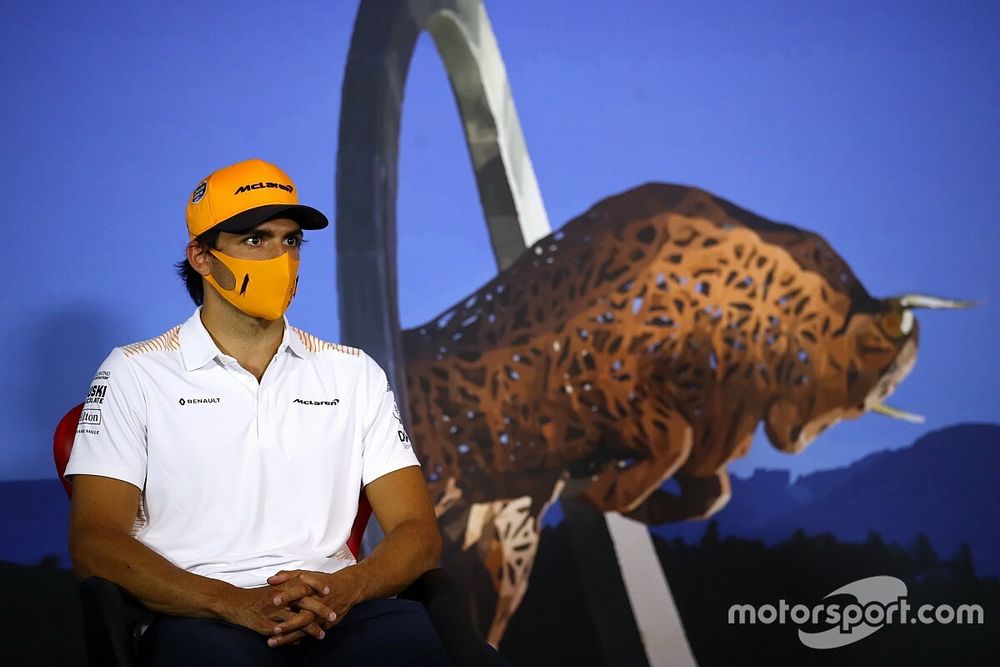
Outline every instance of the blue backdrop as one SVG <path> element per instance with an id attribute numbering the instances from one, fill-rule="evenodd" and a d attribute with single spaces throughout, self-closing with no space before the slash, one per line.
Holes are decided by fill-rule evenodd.
<path id="1" fill-rule="evenodd" d="M 830 430 L 799 458 L 780 455 L 761 440 L 733 471 L 744 475 L 761 466 L 807 471 L 846 464 L 873 451 L 908 444 L 925 431 L 959 421 L 996 420 L 1000 363 L 993 351 L 998 324 L 995 208 L 1000 161 L 999 5 L 995 2 L 819 3 L 646 2 L 573 4 L 487 1 L 551 221 L 556 227 L 603 197 L 649 180 L 695 184 L 763 215 L 820 232 L 846 258 L 872 293 L 880 297 L 912 290 L 986 301 L 977 311 L 921 313 L 921 357 L 891 403 L 929 416 L 922 428 L 873 416 Z M 191 306 L 170 266 L 182 256 L 184 199 L 200 177 L 216 167 L 255 155 L 274 161 L 293 174 L 303 198 L 331 214 L 340 86 L 356 3 L 176 3 L 166 6 L 55 2 L 19 3 L 6 7 L 0 50 L 5 83 L 0 174 L 5 187 L 4 237 L 15 243 L 0 265 L 5 288 L 2 345 L 8 352 L 0 408 L 4 428 L 0 481 L 52 477 L 48 438 L 60 414 L 82 399 L 93 371 L 112 346 L 156 335 L 188 316 Z M 423 36 L 412 66 L 402 133 L 399 214 L 403 322 L 410 327 L 435 315 L 494 275 L 493 263 L 450 90 L 429 38 Z M 289 317 L 324 338 L 338 338 L 332 228 L 312 235 L 304 255 L 301 289 Z"/>

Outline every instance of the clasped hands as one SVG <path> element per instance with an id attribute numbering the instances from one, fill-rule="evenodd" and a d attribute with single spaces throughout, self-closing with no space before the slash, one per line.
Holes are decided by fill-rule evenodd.
<path id="1" fill-rule="evenodd" d="M 252 589 L 240 589 L 233 613 L 226 620 L 249 628 L 268 637 L 267 644 L 272 647 L 297 643 L 307 636 L 323 639 L 327 630 L 338 622 L 360 598 L 360 590 L 349 567 L 331 574 L 305 570 L 281 571 L 267 579 L 269 586 Z"/>

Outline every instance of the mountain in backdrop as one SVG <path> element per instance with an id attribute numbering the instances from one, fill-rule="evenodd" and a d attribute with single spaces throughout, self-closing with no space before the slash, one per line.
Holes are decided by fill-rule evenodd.
<path id="1" fill-rule="evenodd" d="M 846 467 L 803 475 L 791 483 L 788 471 L 757 471 L 747 479 L 733 478 L 731 501 L 713 519 L 718 523 L 719 534 L 763 539 L 768 545 L 787 538 L 798 528 L 809 534 L 830 533 L 842 541 L 863 541 L 870 532 L 878 533 L 884 541 L 911 544 L 919 533 L 927 536 L 938 555 L 951 557 L 963 542 L 970 546 L 977 575 L 1000 576 L 1000 522 L 997 518 L 997 508 L 1000 504 L 1000 423 L 962 423 L 926 433 L 908 447 L 875 453 Z M 653 528 L 654 533 L 665 538 L 679 537 L 691 543 L 704 534 L 708 521 L 701 520 Z"/>
<path id="2" fill-rule="evenodd" d="M 906 448 L 875 453 L 846 467 L 806 474 L 792 482 L 788 471 L 758 471 L 748 479 L 732 478 L 732 500 L 714 518 L 721 534 L 763 539 L 768 545 L 787 538 L 798 528 L 809 534 L 830 532 L 842 541 L 863 541 L 870 532 L 878 533 L 885 541 L 909 544 L 922 532 L 941 557 L 951 556 L 963 542 L 970 546 L 977 574 L 1000 577 L 1000 526 L 996 508 L 1000 506 L 1000 423 L 966 423 L 928 432 Z M 54 555 L 63 567 L 69 567 L 66 541 L 68 501 L 57 479 L 45 480 L 0 482 L 0 560 L 27 565 L 39 563 L 46 555 Z M 709 522 L 702 520 L 653 528 L 653 533 L 665 538 L 680 537 L 691 543 L 701 538 Z M 561 512 L 556 511 L 545 522 L 550 525 Z"/>
<path id="3" fill-rule="evenodd" d="M 25 565 L 37 564 L 47 557 L 55 557 L 54 563 L 67 569 L 70 565 L 68 554 L 68 522 L 69 500 L 59 481 L 53 477 L 53 479 L 9 481 L 0 482 L 0 561 Z"/>

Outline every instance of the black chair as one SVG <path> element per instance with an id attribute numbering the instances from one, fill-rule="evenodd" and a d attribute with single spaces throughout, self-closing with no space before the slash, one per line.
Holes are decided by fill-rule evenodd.
<path id="1" fill-rule="evenodd" d="M 133 667 L 137 662 L 139 639 L 157 616 L 126 591 L 110 581 L 99 577 L 90 577 L 81 582 L 80 589 L 88 662 L 94 666 Z M 464 597 L 453 578 L 442 567 L 425 572 L 398 596 L 423 604 L 453 663 L 460 667 L 494 666 L 499 664 L 496 652 L 479 637 L 470 620 Z M 83 405 L 72 408 L 61 420 L 54 433 L 53 449 L 58 475 L 68 495 L 72 495 L 72 482 L 64 476 Z M 371 508 L 363 492 L 348 544 L 356 558 L 371 512 Z"/>

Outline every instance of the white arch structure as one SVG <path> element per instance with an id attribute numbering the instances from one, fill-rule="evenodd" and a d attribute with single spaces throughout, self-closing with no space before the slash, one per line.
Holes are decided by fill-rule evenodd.
<path id="1" fill-rule="evenodd" d="M 343 343 L 363 346 L 393 377 L 401 408 L 406 410 L 396 273 L 396 210 L 399 130 L 406 77 L 418 35 L 429 31 L 446 69 L 460 113 L 485 219 L 499 270 L 509 267 L 526 248 L 551 231 L 494 34 L 482 0 L 362 0 L 354 28 L 343 87 L 337 162 L 336 238 L 340 317 Z M 694 660 L 646 527 L 614 513 L 605 515 L 629 601 L 641 637 L 645 655 L 650 665 L 694 665 Z"/>

